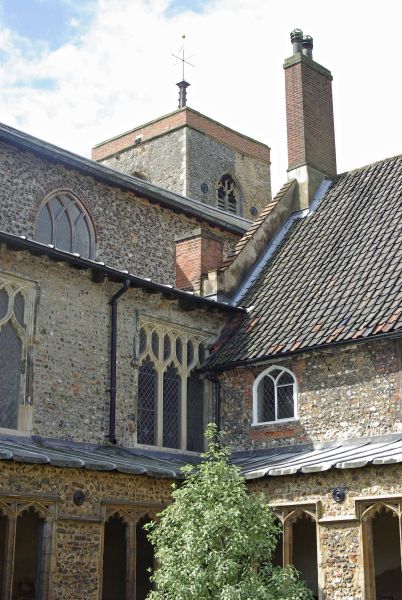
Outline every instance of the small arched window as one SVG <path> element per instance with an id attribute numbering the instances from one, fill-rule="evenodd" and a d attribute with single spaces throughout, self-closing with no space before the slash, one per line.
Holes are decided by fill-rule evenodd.
<path id="1" fill-rule="evenodd" d="M 291 420 L 297 418 L 297 387 L 296 380 L 292 372 L 285 368 L 276 366 L 273 366 L 268 369 L 259 375 L 254 384 L 253 391 L 253 425 Z"/>
<path id="2" fill-rule="evenodd" d="M 36 240 L 46 244 L 52 244 L 57 248 L 64 251 L 77 253 L 84 258 L 95 258 L 95 238 L 94 229 L 89 215 L 81 203 L 73 195 L 64 192 L 60 192 L 49 198 L 42 206 L 39 213 L 36 225 Z"/>
<path id="3" fill-rule="evenodd" d="M 218 200 L 218 208 L 234 214 L 241 214 L 240 189 L 230 174 L 224 174 L 221 178 L 218 184 L 217 194 Z"/>

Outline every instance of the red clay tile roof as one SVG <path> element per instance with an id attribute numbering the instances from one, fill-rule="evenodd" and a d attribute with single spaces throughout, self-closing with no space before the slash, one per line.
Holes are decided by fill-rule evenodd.
<path id="1" fill-rule="evenodd" d="M 294 180 L 285 183 L 273 199 L 267 204 L 258 217 L 251 226 L 237 243 L 231 253 L 227 257 L 222 265 L 221 270 L 223 270 L 229 266 L 247 243 L 253 236 L 263 222 L 290 188 Z"/>
<path id="2" fill-rule="evenodd" d="M 246 317 L 236 319 L 223 333 L 211 352 L 209 367 L 223 368 L 227 365 L 329 344 L 375 337 L 380 334 L 402 331 L 402 155 L 338 176 L 334 181 L 313 213 L 304 219 L 296 221 L 257 279 L 241 301 L 242 306 L 254 307 Z"/>

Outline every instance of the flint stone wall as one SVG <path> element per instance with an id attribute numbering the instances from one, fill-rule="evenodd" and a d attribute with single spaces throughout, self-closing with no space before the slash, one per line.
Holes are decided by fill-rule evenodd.
<path id="1" fill-rule="evenodd" d="M 51 164 L 28 152 L 23 152 L 0 142 L 0 171 L 2 175 L 2 184 L 0 190 L 0 229 L 8 233 L 35 238 L 35 225 L 39 210 L 46 197 L 55 191 L 69 191 L 76 195 L 90 213 L 96 233 L 96 259 L 116 268 L 127 269 L 139 276 L 148 277 L 160 283 L 175 285 L 175 237 L 192 232 L 197 223 L 195 218 L 191 218 L 153 204 L 131 192 L 108 186 L 87 176 L 58 164 Z M 239 238 L 235 235 L 204 224 L 206 230 L 214 233 L 222 239 L 225 258 Z"/>
<path id="2" fill-rule="evenodd" d="M 227 433 L 229 442 L 235 449 L 291 445 L 297 443 L 317 442 L 366 436 L 382 435 L 402 431 L 401 414 L 401 400 L 402 378 L 401 371 L 401 340 L 350 345 L 346 347 L 300 355 L 287 360 L 282 359 L 251 368 L 241 368 L 228 371 L 221 375 L 222 427 Z M 273 364 L 286 367 L 296 375 L 298 390 L 298 418 L 294 421 L 264 425 L 252 426 L 253 394 L 253 384 L 258 375 Z"/>

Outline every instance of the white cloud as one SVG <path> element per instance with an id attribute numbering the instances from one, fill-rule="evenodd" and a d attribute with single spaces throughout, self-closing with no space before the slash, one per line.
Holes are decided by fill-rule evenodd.
<path id="1" fill-rule="evenodd" d="M 333 71 L 335 114 L 339 170 L 343 171 L 400 152 L 401 126 L 400 112 L 401 98 L 398 31 L 401 14 L 398 1 L 390 0 L 380 5 L 372 0 L 350 2 L 324 3 L 319 0 L 278 2 L 254 0 L 216 0 L 207 4 L 203 13 L 183 12 L 167 18 L 168 0 L 98 0 L 94 19 L 80 37 L 54 51 L 22 40 L 6 29 L 0 30 L 0 43 L 3 53 L 0 69 L 0 120 L 86 156 L 95 143 L 176 109 L 178 91 L 175 84 L 180 78 L 180 67 L 171 55 L 180 48 L 182 34 L 186 33 L 186 48 L 196 66 L 187 70 L 186 77 L 192 82 L 188 92 L 190 106 L 240 131 L 269 144 L 272 149 L 273 189 L 277 189 L 286 176 L 286 134 L 283 73 L 283 59 L 292 53 L 288 35 L 295 26 L 314 36 L 314 58 Z M 54 86 L 49 89 L 29 85 L 35 79 L 54 80 Z"/>

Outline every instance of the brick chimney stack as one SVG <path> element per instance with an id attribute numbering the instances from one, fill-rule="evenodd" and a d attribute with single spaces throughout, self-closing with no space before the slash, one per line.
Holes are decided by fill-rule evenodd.
<path id="1" fill-rule="evenodd" d="M 199 294 L 201 293 L 202 283 L 203 278 L 207 277 L 209 271 L 219 269 L 223 261 L 223 240 L 211 232 L 201 228 L 197 228 L 190 232 L 176 237 L 175 241 L 176 249 L 176 287 Z"/>
<path id="2" fill-rule="evenodd" d="M 290 35 L 293 48 L 293 55 L 284 62 L 285 75 L 288 157 L 288 179 L 296 179 L 299 183 L 300 208 L 306 208 L 311 200 L 319 184 L 324 177 L 332 177 L 336 175 L 336 161 L 332 90 L 332 75 L 328 70 L 313 60 L 313 40 L 311 36 L 307 36 L 299 29 L 295 29 Z"/>

